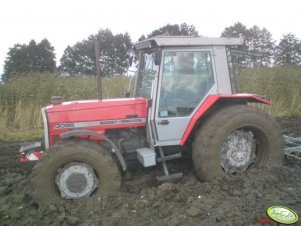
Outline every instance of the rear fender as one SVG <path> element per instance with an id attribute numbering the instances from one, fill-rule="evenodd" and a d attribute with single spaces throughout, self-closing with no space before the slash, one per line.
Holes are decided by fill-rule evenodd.
<path id="1" fill-rule="evenodd" d="M 195 113 L 191 119 L 181 139 L 180 146 L 186 145 L 185 144 L 200 120 L 204 118 L 205 115 L 217 105 L 221 103 L 232 104 L 245 104 L 249 102 L 260 103 L 261 103 L 269 105 L 273 104 L 269 101 L 262 98 L 257 95 L 253 94 L 249 94 L 241 93 L 242 94 L 238 94 L 216 95 L 211 95 L 207 97 L 207 98 L 197 111 Z"/>
<path id="2" fill-rule="evenodd" d="M 127 166 L 125 161 L 121 153 L 121 152 L 113 142 L 108 138 L 104 135 L 93 131 L 87 130 L 73 130 L 62 134 L 59 136 L 63 139 L 66 139 L 75 136 L 84 136 L 82 135 L 88 136 L 100 138 L 102 140 L 103 140 L 108 143 L 111 147 L 112 153 L 115 153 L 124 171 L 127 169 Z"/>

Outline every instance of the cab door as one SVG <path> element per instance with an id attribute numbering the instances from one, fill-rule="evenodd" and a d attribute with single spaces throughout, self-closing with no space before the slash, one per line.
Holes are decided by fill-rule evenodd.
<path id="1" fill-rule="evenodd" d="M 156 93 L 156 109 L 154 109 L 152 117 L 153 124 L 156 134 L 156 143 L 161 146 L 168 145 L 175 145 L 179 144 L 185 130 L 192 116 L 208 95 L 217 93 L 217 89 L 212 50 L 208 49 L 202 49 L 194 50 L 184 49 L 182 50 L 165 50 L 163 54 L 158 85 L 158 89 Z"/>

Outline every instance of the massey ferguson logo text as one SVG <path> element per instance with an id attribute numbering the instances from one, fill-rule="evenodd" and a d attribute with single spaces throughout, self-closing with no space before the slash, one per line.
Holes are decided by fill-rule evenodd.
<path id="1" fill-rule="evenodd" d="M 146 122 L 146 118 L 130 118 L 132 119 L 128 119 L 110 120 L 94 121 L 84 122 L 66 123 L 59 123 L 55 125 L 55 129 L 79 128 L 88 127 L 98 126 L 115 125 L 134 124 L 144 123 Z"/>
<path id="2" fill-rule="evenodd" d="M 136 118 L 132 119 L 127 119 L 115 120 L 101 121 L 100 120 L 99 125 L 109 125 L 122 124 L 137 123 L 143 123 L 143 119 L 141 118 Z"/>

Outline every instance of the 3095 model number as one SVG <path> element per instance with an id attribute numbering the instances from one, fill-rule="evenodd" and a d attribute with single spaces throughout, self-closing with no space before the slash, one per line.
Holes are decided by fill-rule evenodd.
<path id="1" fill-rule="evenodd" d="M 71 128 L 73 128 L 75 127 L 74 123 L 60 123 L 55 125 L 55 129 Z"/>

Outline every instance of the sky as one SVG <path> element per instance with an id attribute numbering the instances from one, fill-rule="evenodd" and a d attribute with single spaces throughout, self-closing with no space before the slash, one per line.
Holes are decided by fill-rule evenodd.
<path id="1" fill-rule="evenodd" d="M 4 61 L 10 48 L 17 44 L 28 44 L 33 39 L 39 42 L 46 37 L 55 49 L 57 65 L 67 45 L 73 45 L 77 42 L 87 38 L 90 34 L 96 34 L 99 30 L 108 28 L 115 34 L 128 32 L 135 43 L 142 34 L 146 35 L 167 24 L 177 24 L 186 23 L 194 26 L 200 35 L 208 37 L 219 37 L 224 28 L 233 25 L 238 21 L 249 27 L 256 25 L 261 28 L 266 27 L 272 34 L 274 40 L 279 41 L 284 34 L 292 33 L 301 39 L 301 0 L 276 0 L 272 1 L 264 0 L 209 0 L 205 1 L 199 0 L 153 0 L 149 1 L 127 0 L 45 0 L 2 0 L 0 4 L 0 75 L 3 71 Z"/>

